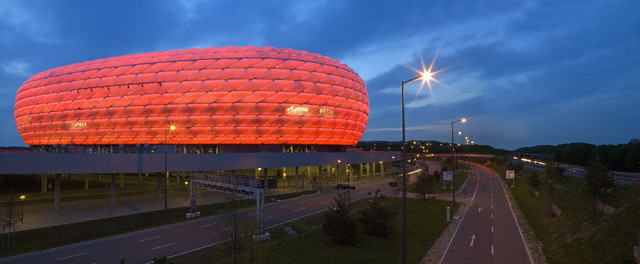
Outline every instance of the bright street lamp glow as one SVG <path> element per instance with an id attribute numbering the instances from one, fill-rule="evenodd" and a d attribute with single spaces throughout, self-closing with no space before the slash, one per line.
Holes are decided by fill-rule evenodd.
<path id="1" fill-rule="evenodd" d="M 171 131 L 175 130 L 176 127 L 173 125 L 171 125 L 170 128 L 170 130 L 173 130 Z"/>
<path id="2" fill-rule="evenodd" d="M 463 123 L 467 121 L 467 119 L 466 118 L 462 118 L 461 121 L 462 123 L 463 121 Z"/>

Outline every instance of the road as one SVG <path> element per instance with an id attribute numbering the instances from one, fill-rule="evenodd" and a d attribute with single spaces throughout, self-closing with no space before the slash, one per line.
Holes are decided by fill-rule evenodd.
<path id="1" fill-rule="evenodd" d="M 442 259 L 441 263 L 533 263 L 522 236 L 503 188 L 502 182 L 494 171 L 477 164 L 473 164 L 468 181 L 464 187 L 468 191 L 467 198 L 470 204 L 447 250 Z"/>
<path id="2" fill-rule="evenodd" d="M 225 217 L 218 215 L 165 226 L 86 242 L 0 259 L 0 263 L 24 264 L 45 263 L 80 263 L 84 264 L 95 263 L 120 263 L 121 259 L 125 259 L 125 263 L 150 263 L 154 257 L 160 257 L 164 255 L 171 257 L 193 251 L 225 241 L 228 230 Z M 326 210 L 332 202 L 338 191 L 327 185 L 322 191 L 315 194 L 270 203 L 265 206 L 265 228 L 273 227 L 281 224 Z M 392 190 L 385 181 L 364 183 L 357 185 L 357 189 L 349 191 L 353 200 L 361 199 L 373 194 L 378 188 L 389 197 Z"/>

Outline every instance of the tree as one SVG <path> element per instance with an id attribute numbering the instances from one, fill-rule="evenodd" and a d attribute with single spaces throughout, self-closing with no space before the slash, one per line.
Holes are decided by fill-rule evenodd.
<path id="1" fill-rule="evenodd" d="M 607 172 L 609 171 L 597 155 L 593 160 L 590 161 L 585 173 L 584 177 L 585 185 L 585 191 L 588 196 L 595 199 L 596 205 L 596 214 L 599 214 L 598 205 L 601 199 L 605 198 L 608 194 L 613 186 L 612 176 Z"/>
<path id="2" fill-rule="evenodd" d="M 556 165 L 549 161 L 545 168 L 545 172 L 549 188 L 550 196 L 550 215 L 554 215 L 553 209 L 554 199 L 554 195 L 556 186 L 563 183 L 565 179 L 565 174 L 564 176 L 565 169 Z"/>
<path id="3" fill-rule="evenodd" d="M 161 257 L 157 257 L 159 258 L 154 257 L 153 259 L 153 263 L 156 264 L 173 264 L 174 262 L 168 260 L 166 256 L 164 255 Z M 124 263 L 124 260 L 121 260 L 121 263 Z"/>
<path id="4" fill-rule="evenodd" d="M 540 186 L 540 178 L 537 172 L 536 172 L 528 170 L 525 173 L 525 177 L 528 185 L 530 186 L 532 191 L 531 195 L 532 197 L 535 196 L 535 191 L 538 186 Z"/>
<path id="5" fill-rule="evenodd" d="M 426 199 L 426 195 L 433 190 L 433 188 L 440 178 L 436 175 L 440 173 L 436 171 L 432 175 L 428 172 L 422 171 L 418 176 L 417 180 L 415 184 L 416 188 L 416 191 L 422 198 L 424 200 Z"/>
<path id="6" fill-rule="evenodd" d="M 334 197 L 335 204 L 330 206 L 329 210 L 324 213 L 324 218 L 322 224 L 323 232 L 328 235 L 333 243 L 345 245 L 351 245 L 356 242 L 357 226 L 357 221 L 351 214 L 347 203 L 347 199 L 344 194 L 340 193 L 335 199 Z"/>
<path id="7" fill-rule="evenodd" d="M 391 222 L 398 213 L 399 212 L 392 207 L 383 203 L 384 196 L 380 194 L 379 188 L 370 202 L 368 207 L 359 212 L 358 221 L 364 229 L 366 235 L 384 238 L 392 234 L 393 228 Z"/>
<path id="8" fill-rule="evenodd" d="M 229 250 L 234 264 L 241 263 L 260 263 L 262 248 L 260 243 L 254 239 L 254 235 L 260 234 L 260 230 L 258 230 L 258 224 L 253 218 L 249 216 L 248 211 L 244 210 L 245 200 L 241 197 L 234 194 L 229 194 L 226 198 L 226 217 L 228 229 L 229 243 Z"/>
<path id="9" fill-rule="evenodd" d="M 11 192 L 7 201 L 4 211 L 0 216 L 0 224 L 2 224 L 2 247 L 4 248 L 6 237 L 6 242 L 7 248 L 11 248 L 15 247 L 15 230 L 18 223 L 23 222 L 23 211 L 18 209 L 18 204 L 15 198 L 15 195 Z M 8 235 L 5 237 L 5 230 L 8 231 Z"/>

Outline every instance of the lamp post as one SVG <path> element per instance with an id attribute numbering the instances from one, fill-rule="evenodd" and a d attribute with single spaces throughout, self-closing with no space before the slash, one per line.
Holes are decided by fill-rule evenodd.
<path id="1" fill-rule="evenodd" d="M 20 222 L 23 223 L 24 223 L 24 202 L 26 198 L 26 195 L 21 195 L 20 194 L 19 199 L 21 202 L 21 209 Z"/>
<path id="2" fill-rule="evenodd" d="M 165 141 L 164 139 L 165 148 L 164 169 L 165 173 L 164 194 L 164 223 L 166 226 L 168 219 L 168 194 L 167 196 L 168 188 L 168 179 L 169 173 L 168 175 L 167 160 L 168 147 L 167 142 L 167 135 L 169 131 L 169 130 L 174 131 L 176 126 L 172 125 L 169 127 L 170 128 L 165 130 Z"/>
<path id="3" fill-rule="evenodd" d="M 403 240 L 402 257 L 402 263 L 406 264 L 406 253 L 407 243 L 406 238 L 407 234 L 406 213 L 406 197 L 407 193 L 406 186 L 406 153 L 405 122 L 405 100 L 404 85 L 413 81 L 420 79 L 427 81 L 432 80 L 433 73 L 429 71 L 425 71 L 419 76 L 411 79 L 407 81 L 403 81 L 401 86 L 402 88 L 402 165 L 403 185 L 402 208 L 402 214 L 403 218 L 402 222 L 402 236 Z"/>
<path id="4" fill-rule="evenodd" d="M 463 123 L 467 121 L 466 117 L 461 119 L 457 120 L 451 122 L 451 134 L 452 154 L 453 152 L 452 161 L 452 172 L 453 170 L 452 179 L 452 202 L 454 207 L 455 205 L 455 191 L 456 193 L 455 186 L 455 170 L 456 166 L 455 155 L 454 132 L 453 127 L 454 129 L 454 123 L 461 122 Z"/>

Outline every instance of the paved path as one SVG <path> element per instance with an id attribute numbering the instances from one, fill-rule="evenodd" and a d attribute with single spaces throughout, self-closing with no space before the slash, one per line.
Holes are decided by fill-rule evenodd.
<path id="1" fill-rule="evenodd" d="M 482 166 L 475 164 L 470 172 L 470 176 L 465 187 L 471 194 L 467 198 L 471 199 L 467 210 L 463 216 L 461 223 L 440 263 L 532 263 L 531 256 L 527 249 L 508 200 L 501 181 L 495 172 Z"/>

